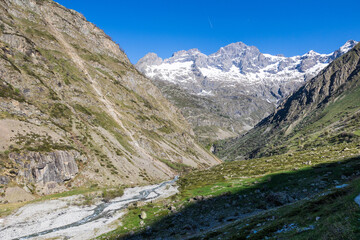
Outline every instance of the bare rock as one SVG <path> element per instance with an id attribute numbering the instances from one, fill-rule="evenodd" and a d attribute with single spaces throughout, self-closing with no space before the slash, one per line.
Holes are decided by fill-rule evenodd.
<path id="1" fill-rule="evenodd" d="M 0 184 L 5 185 L 9 183 L 10 179 L 6 176 L 0 176 Z"/>
<path id="2" fill-rule="evenodd" d="M 44 192 L 49 193 L 56 192 L 55 190 L 58 186 L 63 184 L 63 183 L 72 179 L 75 177 L 79 170 L 75 159 L 81 155 L 76 151 L 63 151 L 57 150 L 55 151 L 46 153 L 34 152 L 30 152 L 21 154 L 19 153 L 10 153 L 9 158 L 18 164 L 20 167 L 18 174 L 18 177 L 24 178 L 27 182 L 36 184 L 35 185 L 44 189 Z"/>
<path id="3" fill-rule="evenodd" d="M 141 214 L 139 215 L 140 219 L 146 219 L 147 217 L 147 215 L 145 211 L 141 211 Z"/>

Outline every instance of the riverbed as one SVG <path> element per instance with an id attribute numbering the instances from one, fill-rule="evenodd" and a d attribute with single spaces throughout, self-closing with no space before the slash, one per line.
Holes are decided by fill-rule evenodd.
<path id="1" fill-rule="evenodd" d="M 177 178 L 159 184 L 140 187 L 128 188 L 124 190 L 124 195 L 107 202 L 100 201 L 92 206 L 80 206 L 75 204 L 82 196 L 78 195 L 29 204 L 24 206 L 9 216 L 0 219 L 0 239 L 4 240 L 21 239 L 43 239 L 56 238 L 80 240 L 90 239 L 112 230 L 121 224 L 121 218 L 125 213 L 125 209 L 132 203 L 143 201 L 150 201 L 162 198 L 166 198 L 177 193 L 178 191 L 175 185 Z"/>

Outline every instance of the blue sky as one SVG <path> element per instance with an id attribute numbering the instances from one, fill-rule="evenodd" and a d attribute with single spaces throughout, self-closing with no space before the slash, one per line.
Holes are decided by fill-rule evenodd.
<path id="1" fill-rule="evenodd" d="M 214 53 L 221 47 L 233 42 L 241 41 L 248 45 L 255 45 L 262 53 L 281 54 L 288 56 L 303 54 L 310 50 L 314 50 L 321 53 L 330 53 L 345 43 L 348 39 L 360 40 L 360 20 L 359 15 L 360 1 L 332 1 L 314 0 L 262 1 L 258 0 L 246 1 L 224 0 L 184 0 L 180 1 L 170 0 L 125 0 L 104 0 L 100 1 L 90 0 L 56 0 L 58 3 L 82 13 L 89 20 L 105 31 L 116 42 L 123 48 L 131 61 L 135 63 L 148 52 L 154 52 L 164 59 L 171 56 L 173 52 L 195 48 L 206 54 Z"/>

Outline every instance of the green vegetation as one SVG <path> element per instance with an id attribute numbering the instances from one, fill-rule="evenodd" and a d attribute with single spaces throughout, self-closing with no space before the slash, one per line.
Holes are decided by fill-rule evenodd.
<path id="1" fill-rule="evenodd" d="M 277 236 L 287 239 L 310 239 L 315 233 L 318 239 L 353 239 L 345 237 L 358 235 L 354 228 L 360 226 L 357 221 L 360 208 L 354 202 L 354 197 L 360 193 L 359 181 L 357 177 L 360 173 L 358 142 L 343 143 L 329 147 L 322 147 L 312 150 L 297 151 L 292 153 L 243 161 L 226 162 L 206 170 L 195 170 L 181 177 L 178 182 L 180 192 L 168 199 L 140 207 L 130 207 L 128 213 L 120 221 L 124 224 L 114 231 L 100 237 L 100 239 L 116 239 L 120 237 L 128 236 L 129 231 L 135 231 L 135 236 L 146 238 L 175 236 L 179 238 L 188 237 L 187 232 L 200 228 L 210 229 L 207 220 L 223 227 L 215 231 L 205 232 L 194 239 L 246 239 L 262 239 L 266 236 L 277 240 Z M 141 225 L 139 217 L 141 209 L 149 215 Z M 333 186 L 351 182 L 351 187 L 342 189 L 334 189 Z M 168 209 L 170 204 L 182 214 L 174 214 Z M 339 230 L 329 231 L 328 226 Z M 184 224 L 190 224 L 190 228 L 184 228 Z M 287 229 L 296 226 L 290 231 L 280 229 Z M 146 227 L 150 227 L 151 231 L 145 231 Z M 281 196 L 285 196 L 285 200 L 281 200 Z"/>
<path id="2" fill-rule="evenodd" d="M 124 189 L 122 188 L 116 188 L 118 189 L 113 189 L 107 190 L 109 189 L 104 189 L 102 193 L 102 197 L 104 200 L 104 201 L 108 202 L 108 201 L 117 197 L 119 197 L 123 196 L 124 192 Z"/>
<path id="3" fill-rule="evenodd" d="M 72 113 L 70 109 L 65 105 L 61 103 L 54 103 L 50 108 L 50 115 L 55 118 L 65 118 L 67 119 L 71 117 Z"/>
<path id="4" fill-rule="evenodd" d="M 360 128 L 358 131 L 357 129 L 354 133 L 355 135 L 360 136 Z"/>
<path id="5" fill-rule="evenodd" d="M 0 119 L 6 119 L 13 118 L 13 115 L 6 111 L 1 111 L 0 109 Z"/>
<path id="6" fill-rule="evenodd" d="M 114 236 L 124 236 L 130 231 L 140 229 L 144 226 L 148 226 L 155 223 L 162 218 L 167 216 L 170 212 L 162 206 L 162 202 L 154 204 L 150 203 L 143 206 L 137 206 L 137 204 L 129 206 L 129 211 L 124 219 L 120 220 L 124 225 L 115 230 L 101 236 L 97 239 L 114 239 Z M 147 218 L 143 220 L 143 225 L 139 222 L 141 221 L 139 217 L 141 213 L 141 211 L 145 211 L 147 215 Z"/>
<path id="7" fill-rule="evenodd" d="M 268 156 L 282 154 L 288 152 L 310 150 L 317 147 L 330 147 L 345 142 L 350 142 L 359 141 L 360 137 L 359 133 L 360 123 L 358 120 L 360 116 L 360 103 L 358 100 L 360 97 L 360 87 L 356 87 L 339 96 L 303 119 L 290 131 L 287 129 L 291 128 L 289 124 L 282 124 L 281 127 L 274 127 L 271 125 L 266 125 L 255 128 L 246 135 L 238 142 L 225 140 L 218 143 L 216 148 L 220 151 L 218 154 L 221 158 L 226 156 L 227 160 L 233 160 L 245 158 L 252 158 L 262 156 Z"/>
<path id="8" fill-rule="evenodd" d="M 18 88 L 14 88 L 11 84 L 9 84 L 4 81 L 0 79 L 0 97 L 7 98 L 15 99 L 16 100 L 20 102 L 24 102 L 25 100 L 24 96 L 21 94 L 19 89 Z"/>
<path id="9" fill-rule="evenodd" d="M 72 83 L 73 82 L 81 82 L 84 77 L 82 73 L 79 70 L 72 62 L 65 58 L 65 56 L 61 52 L 53 50 L 41 49 L 39 48 L 38 50 L 41 54 L 43 56 L 47 59 L 48 63 L 51 65 L 53 73 L 59 74 L 64 83 L 68 85 Z"/>
<path id="10" fill-rule="evenodd" d="M 26 33 L 27 33 L 32 37 L 30 38 L 39 37 L 44 38 L 48 40 L 55 41 L 56 41 L 56 38 L 49 33 L 45 31 L 42 31 L 32 27 L 30 27 L 26 29 Z"/>
<path id="11" fill-rule="evenodd" d="M 14 146 L 11 151 L 15 152 L 19 152 L 23 150 L 38 152 L 49 152 L 55 150 L 69 150 L 74 148 L 72 146 L 57 142 L 54 142 L 50 136 L 46 135 L 42 135 L 35 133 L 29 133 L 24 135 L 20 134 L 17 134 L 14 139 L 17 146 L 16 149 Z"/>
<path id="12" fill-rule="evenodd" d="M 275 210 L 271 210 L 254 217 L 246 218 L 242 221 L 231 224 L 217 230 L 208 233 L 201 236 L 207 239 L 288 239 L 300 240 L 321 239 L 330 239 L 334 240 L 341 239 L 359 239 L 360 235 L 359 226 L 359 220 L 360 214 L 359 207 L 354 201 L 355 197 L 360 193 L 359 179 L 352 181 L 349 187 L 342 189 L 335 190 L 323 196 L 320 196 L 308 201 L 301 201 L 295 204 L 289 206 L 285 206 Z"/>
<path id="13" fill-rule="evenodd" d="M 160 161 L 164 163 L 171 168 L 179 172 L 187 172 L 191 169 L 192 169 L 191 167 L 187 165 L 182 163 L 175 162 L 169 161 L 171 160 L 163 159 L 159 158 Z"/>
<path id="14" fill-rule="evenodd" d="M 87 108 L 79 104 L 75 104 L 77 105 L 74 105 L 74 107 L 76 110 L 81 112 L 87 115 L 92 116 L 92 115 L 91 111 Z"/>
<path id="15" fill-rule="evenodd" d="M 77 44 L 72 44 L 72 45 L 79 53 L 80 57 L 87 61 L 92 61 L 97 62 L 101 64 L 101 60 L 103 60 L 103 57 L 99 54 L 95 54 L 84 48 L 83 48 Z"/>
<path id="16" fill-rule="evenodd" d="M 215 194 L 208 189 L 216 189 L 216 195 L 231 191 L 237 191 L 239 187 L 244 187 L 251 186 L 253 182 L 266 182 L 272 174 L 285 173 L 295 173 L 303 169 L 311 168 L 311 166 L 315 166 L 318 164 L 332 162 L 347 156 L 351 156 L 359 154 L 356 143 L 349 144 L 342 144 L 329 148 L 325 147 L 319 148 L 313 151 L 306 151 L 296 152 L 289 154 L 253 159 L 250 161 L 240 161 L 228 162 L 214 167 L 207 171 L 194 171 L 179 180 L 179 183 L 181 191 L 184 196 L 192 196 L 197 195 L 203 191 L 202 195 Z"/>
<path id="17" fill-rule="evenodd" d="M 92 114 L 95 118 L 94 121 L 95 125 L 99 125 L 113 134 L 117 140 L 125 149 L 131 153 L 135 152 L 134 151 L 129 143 L 129 139 L 128 138 L 123 132 L 123 131 L 116 121 L 106 113 L 104 112 L 99 112 L 92 110 L 90 110 Z"/>

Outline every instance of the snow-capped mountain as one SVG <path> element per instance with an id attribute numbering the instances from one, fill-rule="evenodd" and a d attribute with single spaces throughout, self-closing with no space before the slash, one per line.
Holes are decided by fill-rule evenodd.
<path id="1" fill-rule="evenodd" d="M 215 53 L 208 56 L 202 53 L 197 49 L 184 50 L 174 53 L 172 57 L 163 60 L 154 53 L 150 53 L 143 57 L 135 66 L 149 78 L 168 81 L 179 85 L 188 89 L 194 93 L 202 95 L 210 95 L 220 87 L 236 87 L 236 85 L 243 85 L 247 88 L 251 86 L 269 86 L 278 87 L 282 94 L 277 91 L 273 91 L 272 97 L 266 99 L 273 101 L 282 97 L 284 93 L 282 89 L 291 82 L 302 83 L 312 77 L 329 64 L 333 60 L 350 50 L 358 42 L 350 40 L 338 50 L 329 54 L 320 54 L 313 51 L 312 50 L 302 56 L 286 57 L 279 55 L 262 54 L 255 46 L 248 46 L 241 42 L 233 43 L 221 48 Z M 239 89 L 239 90 L 257 95 L 259 95 L 255 92 L 251 89 Z"/>
<path id="2" fill-rule="evenodd" d="M 255 46 L 248 46 L 241 42 L 233 43 L 221 48 L 215 53 L 208 55 L 203 54 L 197 49 L 184 50 L 176 52 L 169 59 L 162 59 L 154 53 L 146 54 L 136 65 L 137 69 L 155 82 L 163 82 L 160 87 L 164 85 L 174 84 L 190 94 L 208 98 L 217 102 L 225 115 L 232 119 L 239 120 L 248 128 L 252 126 L 263 117 L 270 113 L 280 100 L 299 87 L 306 81 L 315 76 L 333 60 L 350 50 L 357 42 L 349 39 L 342 47 L 332 53 L 322 54 L 312 51 L 300 56 L 286 57 L 279 55 L 262 54 Z M 190 121 L 195 127 L 203 124 L 196 120 L 193 124 L 195 116 L 184 114 L 187 118 L 191 117 Z M 238 102 L 245 97 L 252 99 L 248 104 Z M 236 130 L 241 133 L 241 128 Z M 256 98 L 257 104 L 253 103 Z M 179 106 L 173 98 L 174 103 Z"/>

